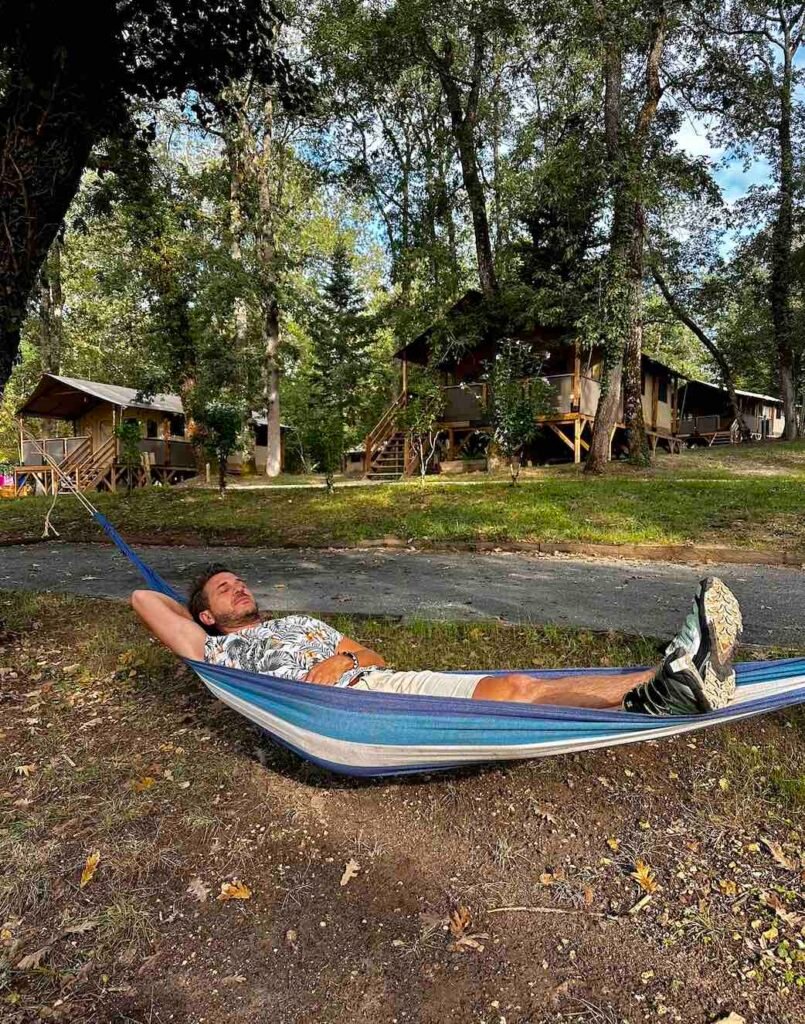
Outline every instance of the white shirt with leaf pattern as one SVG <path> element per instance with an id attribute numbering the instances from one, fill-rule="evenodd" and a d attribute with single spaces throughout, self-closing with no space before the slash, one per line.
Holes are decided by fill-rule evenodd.
<path id="1" fill-rule="evenodd" d="M 204 660 L 210 663 L 254 673 L 270 675 L 285 679 L 302 680 L 314 665 L 334 655 L 343 635 L 333 627 L 317 619 L 302 615 L 292 615 L 281 618 L 265 620 L 256 625 L 224 635 L 208 637 L 205 643 Z M 340 687 L 347 686 L 354 678 L 366 670 L 352 668 L 343 674 L 335 684 Z"/>

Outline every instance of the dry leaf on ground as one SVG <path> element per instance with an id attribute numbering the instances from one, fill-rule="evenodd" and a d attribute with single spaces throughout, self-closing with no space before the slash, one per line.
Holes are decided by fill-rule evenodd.
<path id="1" fill-rule="evenodd" d="M 635 869 L 630 875 L 646 893 L 654 893 L 659 889 L 659 885 L 650 866 L 643 861 L 639 859 L 635 863 Z"/>
<path id="2" fill-rule="evenodd" d="M 14 770 L 17 775 L 27 778 L 34 772 L 37 770 L 37 763 L 31 763 L 16 766 Z"/>
<path id="3" fill-rule="evenodd" d="M 149 789 L 155 785 L 156 779 L 150 776 L 146 776 L 138 780 L 132 781 L 132 787 L 135 792 L 141 793 Z"/>
<path id="4" fill-rule="evenodd" d="M 88 856 L 83 870 L 81 875 L 80 884 L 80 888 L 84 888 L 92 879 L 97 868 L 101 855 L 99 850 L 94 850 Z"/>
<path id="5" fill-rule="evenodd" d="M 205 902 L 209 896 L 210 889 L 203 881 L 200 877 L 197 876 L 191 879 L 186 891 L 191 895 L 199 902 Z"/>
<path id="6" fill-rule="evenodd" d="M 746 1021 L 744 1017 L 732 1011 L 727 1017 L 721 1018 L 714 1024 L 746 1024 Z"/>
<path id="7" fill-rule="evenodd" d="M 222 901 L 235 900 L 245 900 L 250 898 L 252 894 L 248 886 L 238 879 L 234 879 L 232 883 L 227 882 L 221 883 L 221 890 L 217 898 Z"/>
<path id="8" fill-rule="evenodd" d="M 81 934 L 87 933 L 97 927 L 99 923 L 99 919 L 95 918 L 89 918 L 64 928 L 62 935 Z"/>
<path id="9" fill-rule="evenodd" d="M 353 858 L 350 858 L 346 863 L 340 881 L 340 886 L 346 886 L 351 880 L 357 876 L 360 870 L 359 862 Z"/>
<path id="10" fill-rule="evenodd" d="M 19 970 L 29 970 L 39 968 L 46 954 L 50 951 L 50 946 L 47 945 L 23 957 L 17 962 L 16 967 Z"/>
<path id="11" fill-rule="evenodd" d="M 805 917 L 789 910 L 776 894 L 763 892 L 760 896 L 762 902 L 767 906 L 774 910 L 777 916 L 786 923 L 794 927 L 799 927 L 805 924 Z"/>
<path id="12" fill-rule="evenodd" d="M 449 920 L 449 925 L 450 933 L 456 938 L 461 938 L 472 921 L 470 911 L 465 907 L 460 907 L 450 913 Z"/>
<path id="13" fill-rule="evenodd" d="M 780 844 L 765 837 L 761 837 L 761 842 L 767 847 L 776 863 L 788 870 L 797 870 L 799 867 L 799 862 L 791 858 L 784 852 Z"/>

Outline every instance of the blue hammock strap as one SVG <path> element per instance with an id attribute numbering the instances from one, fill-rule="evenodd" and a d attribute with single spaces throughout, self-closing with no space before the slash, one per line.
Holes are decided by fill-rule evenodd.
<path id="1" fill-rule="evenodd" d="M 152 568 L 138 557 L 131 547 L 126 543 L 112 524 L 108 521 L 104 515 L 96 510 L 93 514 L 93 517 L 122 554 L 126 557 L 142 576 L 149 588 L 172 598 L 184 604 L 184 595 L 169 584 Z"/>

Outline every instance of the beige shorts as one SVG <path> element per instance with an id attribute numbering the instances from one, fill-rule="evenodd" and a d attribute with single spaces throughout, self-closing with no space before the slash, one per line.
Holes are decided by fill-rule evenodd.
<path id="1" fill-rule="evenodd" d="M 471 698 L 478 683 L 485 675 L 481 674 L 436 672 L 432 671 L 397 671 L 385 669 L 372 669 L 354 683 L 350 689 L 446 697 Z"/>

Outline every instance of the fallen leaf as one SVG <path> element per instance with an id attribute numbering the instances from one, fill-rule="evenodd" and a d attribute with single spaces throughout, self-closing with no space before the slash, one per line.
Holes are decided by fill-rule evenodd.
<path id="1" fill-rule="evenodd" d="M 776 926 L 772 925 L 771 927 L 762 933 L 762 938 L 768 942 L 775 942 L 779 936 L 779 931 Z"/>
<path id="2" fill-rule="evenodd" d="M 657 891 L 659 887 L 652 869 L 642 860 L 638 859 L 635 863 L 635 871 L 631 873 L 631 876 L 644 891 L 651 894 Z"/>
<path id="3" fill-rule="evenodd" d="M 465 907 L 461 907 L 451 912 L 449 918 L 449 929 L 454 938 L 461 938 L 472 921 L 470 911 Z"/>
<path id="4" fill-rule="evenodd" d="M 99 923 L 99 919 L 95 918 L 90 918 L 66 927 L 62 933 L 63 935 L 78 934 L 84 934 L 96 928 Z"/>
<path id="5" fill-rule="evenodd" d="M 737 887 L 734 881 L 726 879 L 721 879 L 718 883 L 720 890 L 726 895 L 732 897 L 737 895 Z"/>
<path id="6" fill-rule="evenodd" d="M 16 964 L 16 968 L 20 970 L 29 970 L 39 968 L 44 958 L 50 950 L 50 945 L 46 945 L 36 951 L 21 958 Z"/>
<path id="7" fill-rule="evenodd" d="M 594 896 L 593 889 L 589 886 L 584 886 L 584 905 L 587 907 L 591 907 L 594 901 Z"/>
<path id="8" fill-rule="evenodd" d="M 477 936 L 467 935 L 462 936 L 453 943 L 451 948 L 455 951 L 463 952 L 467 950 L 471 950 L 483 952 L 485 947 L 478 939 L 487 937 L 486 933 L 479 933 Z"/>
<path id="9" fill-rule="evenodd" d="M 761 893 L 761 901 L 767 906 L 774 910 L 777 916 L 786 923 L 794 927 L 799 927 L 805 923 L 805 918 L 788 909 L 776 894 L 768 893 Z"/>
<path id="10" fill-rule="evenodd" d="M 606 840 L 608 846 L 612 851 L 617 852 L 620 847 L 620 840 L 613 837 L 611 837 Z"/>
<path id="11" fill-rule="evenodd" d="M 133 781 L 132 786 L 135 792 L 141 793 L 149 789 L 155 785 L 156 779 L 150 776 L 146 776 L 138 780 Z"/>
<path id="12" fill-rule="evenodd" d="M 99 850 L 94 850 L 88 856 L 83 870 L 81 875 L 80 884 L 80 888 L 84 888 L 92 879 L 97 868 L 101 855 Z"/>
<path id="13" fill-rule="evenodd" d="M 746 1024 L 746 1021 L 744 1017 L 732 1011 L 727 1017 L 722 1018 L 715 1022 L 715 1024 Z"/>
<path id="14" fill-rule="evenodd" d="M 210 890 L 200 877 L 197 876 L 191 879 L 186 891 L 191 895 L 199 902 L 204 902 L 207 900 Z"/>
<path id="15" fill-rule="evenodd" d="M 220 984 L 223 986 L 229 986 L 243 983 L 247 980 L 245 976 L 239 974 L 235 974 L 222 978 Z"/>
<path id="16" fill-rule="evenodd" d="M 38 769 L 36 763 L 17 765 L 14 770 L 17 775 L 27 778 Z"/>
<path id="17" fill-rule="evenodd" d="M 178 788 L 183 789 L 187 789 L 191 786 L 191 782 L 189 781 L 185 781 L 178 783 Z"/>
<path id="18" fill-rule="evenodd" d="M 761 836 L 761 841 L 769 850 L 775 862 L 781 866 L 788 870 L 797 870 L 799 866 L 798 862 L 788 857 L 778 843 Z"/>
<path id="19" fill-rule="evenodd" d="M 234 879 L 232 883 L 227 882 L 221 883 L 221 890 L 217 898 L 222 901 L 235 900 L 245 900 L 250 898 L 252 894 L 248 886 L 238 879 Z"/>
<path id="20" fill-rule="evenodd" d="M 137 972 L 138 976 L 142 976 L 148 974 L 152 969 L 156 967 L 157 963 L 161 958 L 161 954 L 155 953 L 143 961 Z"/>
<path id="21" fill-rule="evenodd" d="M 350 858 L 345 865 L 340 881 L 340 886 L 343 887 L 347 885 L 351 880 L 357 876 L 360 870 L 360 865 L 354 858 Z"/>
<path id="22" fill-rule="evenodd" d="M 289 928 L 285 934 L 285 941 L 291 946 L 296 949 L 298 934 L 296 930 Z"/>

